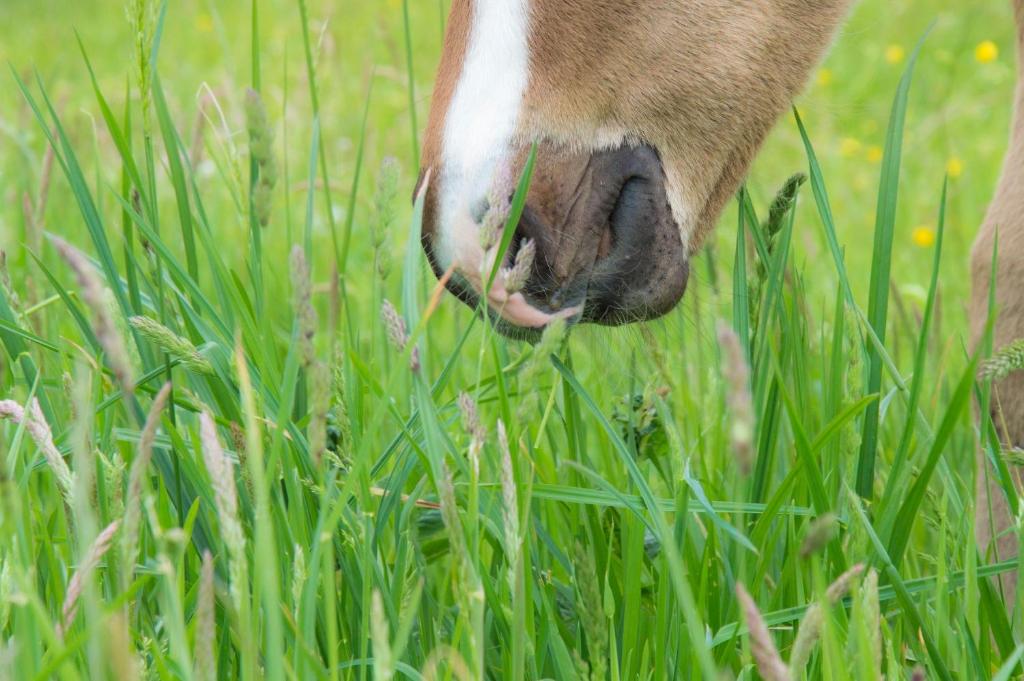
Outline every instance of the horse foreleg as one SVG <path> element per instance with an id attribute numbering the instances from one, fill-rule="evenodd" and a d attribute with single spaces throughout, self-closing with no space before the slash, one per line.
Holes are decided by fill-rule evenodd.
<path id="1" fill-rule="evenodd" d="M 1000 181 L 971 255 L 972 294 L 969 312 L 972 337 L 975 348 L 983 340 L 989 314 L 993 259 L 995 253 L 995 307 L 997 315 L 992 338 L 994 348 L 998 349 L 1024 338 L 1024 77 L 1017 84 L 1015 110 L 1009 146 Z M 1018 540 L 1015 519 L 1019 510 L 1011 507 L 996 478 L 996 473 L 982 448 L 978 447 L 976 476 L 976 538 L 983 555 L 1005 561 L 1018 555 Z M 1024 373 L 1016 372 L 994 384 L 990 412 L 1004 448 L 1024 447 Z M 1024 57 L 1024 0 L 1014 0 L 1018 31 L 1018 72 L 1024 75 L 1021 62 Z M 1021 472 L 1014 464 L 1007 462 L 1016 490 L 1021 491 Z M 1004 578 L 1003 585 L 1012 593 L 1015 589 L 1015 578 Z"/>

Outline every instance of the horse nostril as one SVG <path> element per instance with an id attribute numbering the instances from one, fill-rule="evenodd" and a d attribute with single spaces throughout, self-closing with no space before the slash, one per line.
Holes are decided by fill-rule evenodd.
<path id="1" fill-rule="evenodd" d="M 609 218 L 609 229 L 602 237 L 602 251 L 599 251 L 602 259 L 614 254 L 618 257 L 628 259 L 644 246 L 650 231 L 648 227 L 660 219 L 655 207 L 651 181 L 646 178 L 634 175 L 626 179 L 617 197 Z"/>

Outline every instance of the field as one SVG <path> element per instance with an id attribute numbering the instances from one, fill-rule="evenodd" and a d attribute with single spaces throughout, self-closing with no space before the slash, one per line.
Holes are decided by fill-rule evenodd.
<path id="1" fill-rule="evenodd" d="M 1024 653 L 1024 607 L 993 576 L 1024 571 L 1013 558 L 978 552 L 974 536 L 976 450 L 1015 465 L 975 415 L 990 394 L 967 338 L 968 252 L 998 177 L 1016 80 L 1012 12 L 1004 0 L 863 0 L 797 106 L 807 139 L 792 115 L 782 120 L 694 269 L 686 299 L 673 314 L 643 327 L 574 329 L 530 345 L 506 340 L 437 286 L 422 257 L 411 197 L 447 5 L 443 0 L 182 0 L 165 4 L 0 0 L 0 61 L 10 64 L 0 89 L 0 419 L 0 678 L 623 679 L 710 678 L 749 679 L 1018 678 Z M 778 189 L 798 171 L 811 175 L 795 199 L 767 218 Z"/>

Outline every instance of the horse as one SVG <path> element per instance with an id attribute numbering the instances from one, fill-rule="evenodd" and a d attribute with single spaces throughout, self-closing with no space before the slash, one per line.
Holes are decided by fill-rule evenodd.
<path id="1" fill-rule="evenodd" d="M 615 325 L 652 319 L 671 311 L 686 291 L 690 263 L 744 178 L 763 141 L 826 53 L 855 0 L 453 0 L 423 143 L 420 184 L 424 193 L 423 245 L 432 267 L 456 296 L 475 308 L 483 297 L 500 330 L 510 335 L 532 337 L 554 320 Z M 970 256 L 972 288 L 969 315 L 971 341 L 977 345 L 986 330 L 995 241 L 998 237 L 994 296 L 1000 313 L 993 331 L 996 347 L 1024 337 L 1024 162 L 1024 79 L 1019 80 L 1008 152 L 999 184 Z M 1017 554 L 1016 534 L 1007 531 L 1015 516 L 979 448 L 976 535 L 980 548 L 1004 559 Z M 529 158 L 534 170 L 522 213 L 504 256 L 508 267 L 487 278 L 499 251 L 482 226 L 504 204 Z M 994 417 L 1007 446 L 1024 445 L 1024 372 L 997 382 Z M 1024 57 L 1024 0 L 1012 0 L 1018 31 L 1018 70 Z"/>

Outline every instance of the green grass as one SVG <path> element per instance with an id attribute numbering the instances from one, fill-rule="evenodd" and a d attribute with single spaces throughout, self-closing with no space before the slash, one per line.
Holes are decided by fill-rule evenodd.
<path id="1" fill-rule="evenodd" d="M 422 205 L 410 205 L 418 137 L 440 44 L 444 2 L 186 1 L 146 14 L 138 43 L 119 7 L 10 0 L 0 5 L 0 58 L 12 66 L 0 102 L 0 237 L 7 256 L 0 306 L 0 396 L 7 414 L 38 401 L 54 447 L 36 419 L 7 419 L 0 428 L 0 670 L 15 678 L 635 678 L 758 678 L 753 657 L 766 647 L 751 637 L 735 589 L 743 583 L 761 612 L 780 660 L 807 660 L 795 676 L 836 679 L 906 678 L 920 665 L 934 678 L 1017 678 L 1024 642 L 1020 612 L 992 579 L 1020 567 L 974 548 L 975 450 L 990 445 L 991 424 L 975 425 L 972 401 L 988 399 L 964 340 L 968 249 L 998 174 L 1014 81 L 1009 3 L 864 0 L 793 117 L 784 120 L 721 224 L 678 312 L 640 329 L 583 329 L 530 346 L 505 340 L 449 296 L 438 297 L 418 244 Z M 809 176 L 795 203 L 762 223 L 778 187 L 798 170 Z M 855 579 L 844 599 L 826 595 L 831 581 L 858 564 L 879 576 Z M 379 312 L 385 299 L 395 303 L 404 328 L 393 344 Z M 51 234 L 84 252 L 89 266 L 76 273 Z M 974 46 L 989 38 L 1001 46 L 1000 60 L 977 63 Z M 935 19 L 907 87 L 911 47 Z M 746 441 L 754 452 L 750 475 L 742 474 Z M 813 648 L 805 647 L 810 621 L 821 628 Z M 471 399 L 480 425 L 462 414 Z M 153 408 L 167 382 L 166 409 Z"/>

